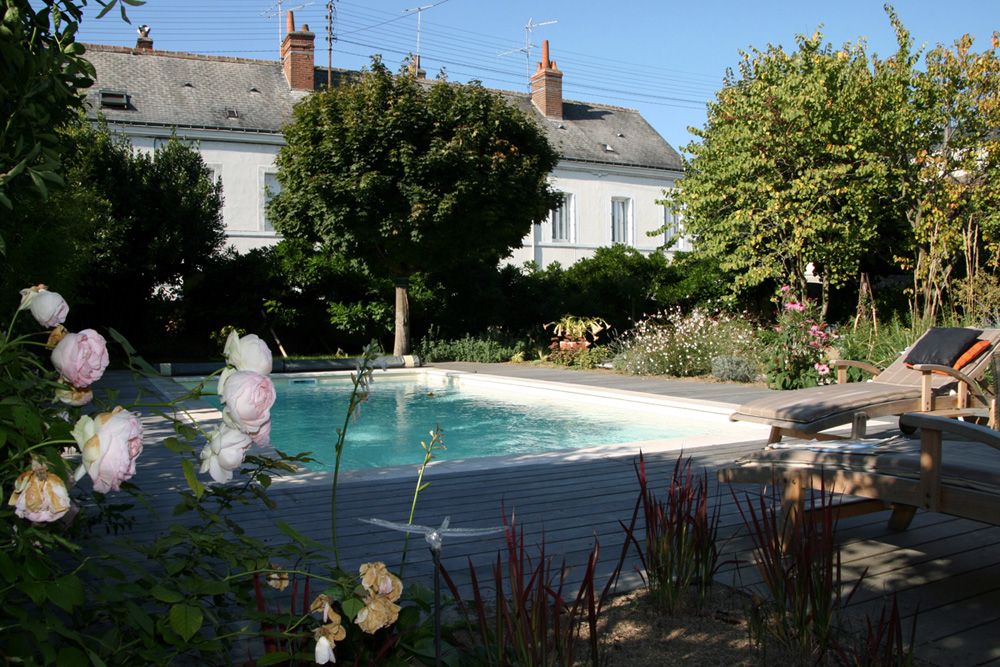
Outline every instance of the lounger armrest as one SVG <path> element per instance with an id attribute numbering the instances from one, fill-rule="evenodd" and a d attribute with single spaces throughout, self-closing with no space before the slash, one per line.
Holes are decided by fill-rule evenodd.
<path id="1" fill-rule="evenodd" d="M 909 413 L 901 416 L 899 421 L 902 425 L 925 430 L 951 434 L 979 442 L 1000 450 L 1000 432 L 986 426 L 951 418 L 917 413 Z"/>
<path id="2" fill-rule="evenodd" d="M 965 373 L 948 366 L 932 364 L 915 364 L 912 369 L 922 373 L 925 377 L 929 377 L 933 372 L 939 372 L 950 376 L 962 383 L 985 405 L 989 404 L 988 400 L 985 396 L 984 391 L 976 381 Z"/>
<path id="3" fill-rule="evenodd" d="M 838 359 L 832 361 L 830 365 L 838 371 L 838 383 L 842 384 L 846 382 L 847 367 L 854 367 L 859 368 L 869 373 L 874 377 L 880 374 L 882 370 L 871 364 L 862 361 Z"/>

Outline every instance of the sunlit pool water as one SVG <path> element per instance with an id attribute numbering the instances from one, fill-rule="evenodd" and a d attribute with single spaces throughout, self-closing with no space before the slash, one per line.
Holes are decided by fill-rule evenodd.
<path id="1" fill-rule="evenodd" d="M 430 441 L 430 431 L 440 425 L 446 449 L 434 452 L 437 459 L 450 460 L 507 454 L 528 453 L 729 432 L 733 428 L 726 423 L 618 408 L 551 395 L 536 395 L 500 387 L 465 385 L 453 378 L 427 375 L 382 376 L 375 372 L 369 400 L 362 405 L 358 421 L 349 423 L 341 464 L 343 470 L 421 463 L 424 455 L 420 443 Z M 343 428 L 352 384 L 348 377 L 311 379 L 275 379 L 277 398 L 272 410 L 271 444 L 290 454 L 309 452 L 320 462 L 309 465 L 312 470 L 333 470 L 337 429 Z"/>

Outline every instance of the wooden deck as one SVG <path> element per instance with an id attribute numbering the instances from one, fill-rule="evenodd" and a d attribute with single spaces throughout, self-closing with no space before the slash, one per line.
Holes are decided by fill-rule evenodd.
<path id="1" fill-rule="evenodd" d="M 846 587 L 866 571 L 862 587 L 851 603 L 852 614 L 876 609 L 889 594 L 897 592 L 908 624 L 919 606 L 917 656 L 938 666 L 1000 665 L 1000 528 L 935 514 L 919 513 L 907 532 L 895 533 L 886 528 L 887 512 L 842 520 L 839 529 Z M 447 515 L 455 527 L 502 526 L 504 510 L 523 526 L 530 542 L 544 541 L 547 555 L 577 566 L 569 582 L 576 583 L 596 539 L 600 545 L 599 574 L 606 576 L 618 561 L 624 534 L 619 522 L 629 522 L 638 491 L 631 453 L 618 452 L 608 456 L 521 457 L 521 465 L 489 465 L 476 468 L 431 468 L 424 478 L 432 484 L 420 494 L 415 522 L 436 526 Z M 375 517 L 405 523 L 416 479 L 414 467 L 342 473 L 338 494 L 338 528 L 342 565 L 348 570 L 367 560 L 385 560 L 392 568 L 402 549 L 403 535 L 363 523 L 358 519 Z M 611 391 L 640 392 L 708 404 L 733 405 L 767 391 L 747 387 L 511 366 L 443 364 L 448 370 L 485 373 L 605 388 Z M 280 504 L 274 518 L 248 507 L 237 510 L 242 525 L 256 538 L 277 544 L 287 541 L 272 523 L 278 517 L 320 542 L 330 542 L 330 474 L 309 472 L 274 482 L 270 495 Z M 744 588 L 756 585 L 748 539 L 735 499 L 760 493 L 756 488 L 718 489 L 713 470 L 762 445 L 761 438 L 744 442 L 683 450 L 697 466 L 705 468 L 721 503 L 724 544 L 722 581 Z M 163 420 L 147 418 L 147 443 L 134 480 L 163 503 L 158 517 L 143 516 L 132 537 L 140 541 L 161 532 L 170 521 L 175 498 L 168 490 L 183 482 L 176 456 L 155 442 L 167 432 Z M 501 536 L 461 540 L 446 537 L 443 552 L 444 564 L 460 586 L 468 583 L 468 558 L 477 566 L 480 578 L 485 577 L 502 541 Z M 419 535 L 411 539 L 404 580 L 431 579 L 430 555 Z M 646 455 L 648 476 L 656 488 L 662 489 L 679 451 L 660 451 Z M 630 554 L 619 589 L 641 585 Z M 127 387 L 124 375 L 109 374 L 108 383 Z M 219 414 L 202 405 L 197 415 L 202 421 Z"/>

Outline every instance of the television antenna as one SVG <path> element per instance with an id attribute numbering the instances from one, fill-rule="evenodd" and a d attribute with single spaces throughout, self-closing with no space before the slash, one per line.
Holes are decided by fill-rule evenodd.
<path id="1" fill-rule="evenodd" d="M 276 16 L 278 17 L 278 26 L 279 50 L 283 39 L 281 18 L 282 14 L 282 7 L 284 0 L 278 0 L 272 6 L 263 11 L 260 15 L 269 18 Z M 316 3 L 314 2 L 310 2 L 290 8 L 286 11 L 293 11 Z"/>
<path id="2" fill-rule="evenodd" d="M 526 76 L 528 89 L 530 93 L 531 65 L 531 50 L 533 47 L 530 40 L 533 33 L 533 28 L 545 25 L 553 24 L 558 22 L 558 20 L 546 21 L 545 22 L 533 23 L 533 18 L 529 18 L 525 28 L 525 46 L 502 53 L 497 57 L 513 53 L 526 52 Z"/>
<path id="3" fill-rule="evenodd" d="M 404 14 L 411 12 L 416 11 L 418 16 L 416 55 L 416 69 L 419 70 L 420 66 L 420 47 L 422 11 L 435 7 L 449 1 L 450 0 L 442 0 L 436 3 L 402 10 Z"/>

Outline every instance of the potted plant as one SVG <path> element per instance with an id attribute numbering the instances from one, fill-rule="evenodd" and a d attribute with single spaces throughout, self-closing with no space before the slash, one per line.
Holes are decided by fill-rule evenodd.
<path id="1" fill-rule="evenodd" d="M 561 319 L 544 325 L 545 328 L 552 328 L 554 335 L 553 340 L 558 342 L 559 349 L 568 350 L 584 349 L 592 343 L 587 338 L 588 333 L 595 341 L 600 332 L 607 328 L 608 324 L 602 317 L 579 317 L 571 315 L 564 315 Z"/>

